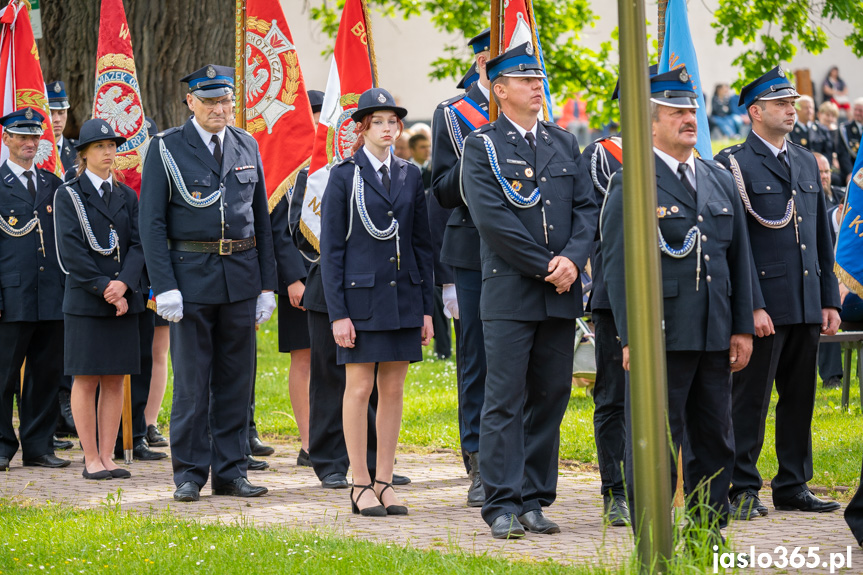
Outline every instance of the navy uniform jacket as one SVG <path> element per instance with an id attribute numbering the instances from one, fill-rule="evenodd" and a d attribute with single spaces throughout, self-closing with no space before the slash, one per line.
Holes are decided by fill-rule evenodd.
<path id="1" fill-rule="evenodd" d="M 843 144 L 849 153 L 852 165 L 856 160 L 857 153 L 860 147 L 861 137 L 861 130 L 855 121 L 851 120 L 839 125 L 839 134 Z"/>
<path id="2" fill-rule="evenodd" d="M 837 280 L 833 271 L 834 259 L 825 199 L 815 158 L 808 150 L 792 143 L 786 144 L 792 172 L 790 180 L 786 169 L 755 133 L 751 132 L 744 143 L 722 150 L 715 159 L 730 169 L 729 155 L 733 155 L 740 166 L 747 194 L 753 210 L 762 217 L 771 220 L 781 219 L 785 213 L 787 203 L 793 196 L 796 200 L 799 234 L 799 245 L 796 239 L 794 221 L 779 230 L 762 226 L 750 213 L 747 218 L 754 262 L 753 297 L 754 309 L 765 308 L 775 326 L 805 323 L 818 324 L 822 322 L 822 308 L 840 308 Z"/>
<path id="3" fill-rule="evenodd" d="M 229 126 L 226 131 L 223 146 L 223 160 L 221 168 L 189 119 L 184 126 L 170 129 L 154 137 L 151 141 L 144 164 L 140 207 L 141 237 L 153 292 L 157 295 L 175 289 L 180 289 L 184 300 L 201 304 L 225 304 L 255 298 L 264 290 L 277 290 L 277 278 L 263 169 L 256 141 L 245 131 Z M 177 164 L 189 193 L 199 192 L 204 199 L 223 186 L 225 222 L 224 238 L 237 240 L 256 237 L 256 248 L 223 256 L 211 253 L 198 253 L 169 250 L 167 240 L 217 242 L 221 236 L 220 201 L 202 209 L 193 207 L 184 200 L 172 179 L 166 173 L 159 150 L 159 141 L 164 141 Z"/>
<path id="4" fill-rule="evenodd" d="M 575 136 L 550 122 L 540 122 L 537 127 L 536 153 L 504 115 L 467 136 L 462 169 L 463 188 L 471 214 L 481 237 L 482 277 L 483 281 L 480 305 L 481 320 L 504 319 L 526 321 L 541 321 L 551 317 L 573 319 L 583 315 L 583 297 L 578 280 L 568 292 L 557 294 L 554 285 L 545 281 L 550 260 L 557 255 L 567 257 L 582 271 L 592 249 L 598 217 L 598 211 L 587 170 L 583 164 Z M 513 206 L 506 197 L 500 184 L 493 175 L 482 135 L 490 137 L 496 151 L 501 174 L 508 182 L 521 182 L 520 195 L 529 196 L 538 184 L 541 190 L 540 204 L 524 209 Z M 547 222 L 548 245 L 545 240 L 542 211 L 544 207 Z"/>
<path id="5" fill-rule="evenodd" d="M 111 280 L 120 280 L 129 288 L 124 295 L 128 304 L 128 313 L 138 313 L 144 311 L 145 305 L 141 292 L 141 277 L 144 261 L 138 230 L 138 201 L 135 191 L 123 184 L 115 182 L 112 186 L 110 207 L 106 206 L 105 202 L 86 175 L 82 173 L 80 177 L 58 186 L 55 196 L 55 213 L 58 245 L 62 263 L 70 275 L 66 279 L 63 306 L 64 313 L 76 315 L 101 316 L 115 316 L 117 308 L 103 299 L 103 292 Z M 108 248 L 110 229 L 116 230 L 119 240 L 120 252 L 105 256 L 92 250 L 83 233 L 72 197 L 68 192 L 70 188 L 78 193 L 88 217 L 95 238 L 102 248 Z"/>
<path id="6" fill-rule="evenodd" d="M 597 205 L 602 206 L 610 183 L 610 177 L 605 174 L 613 174 L 623 166 L 620 162 L 599 143 L 605 138 L 595 141 L 586 147 L 582 154 L 582 161 L 589 171 Z M 588 307 L 592 310 L 610 310 L 611 306 L 602 270 L 603 266 L 600 237 L 600 226 L 597 225 L 596 240 L 594 246 L 594 252 L 591 259 L 592 285 Z M 601 166 L 602 162 L 601 158 L 605 158 L 608 167 L 604 170 Z"/>
<path id="7" fill-rule="evenodd" d="M 358 331 L 380 331 L 423 326 L 423 315 L 433 315 L 433 262 L 424 192 L 419 168 L 392 155 L 390 164 L 391 186 L 389 193 L 384 189 L 363 150 L 332 168 L 322 202 L 321 265 L 323 284 L 330 322 L 349 317 Z M 355 163 L 360 167 L 365 187 L 365 200 L 369 216 L 378 229 L 387 229 L 393 216 L 398 221 L 401 252 L 400 270 L 397 265 L 395 239 L 383 241 L 373 238 L 363 226 L 356 203 L 352 203 L 353 219 L 349 240 L 345 240 L 348 232 Z"/>
<path id="8" fill-rule="evenodd" d="M 428 212 L 430 233 L 433 251 L 434 261 L 434 279 L 435 285 L 441 286 L 454 283 L 454 274 L 451 266 L 441 261 L 441 254 L 447 227 L 447 222 L 451 216 L 454 210 L 441 207 L 436 197 L 432 194 L 427 192 L 426 196 Z"/>
<path id="9" fill-rule="evenodd" d="M 441 103 L 434 112 L 432 126 L 432 192 L 442 208 L 453 210 L 447 222 L 441 248 L 441 261 L 451 266 L 480 271 L 480 243 L 479 236 L 469 211 L 462 199 L 460 187 L 461 154 L 457 149 L 457 145 L 449 131 L 445 109 L 466 96 L 462 94 Z M 488 112 L 488 102 L 477 81 L 466 95 Z M 458 117 L 462 138 L 466 139 L 472 129 Z M 437 281 L 440 284 L 450 282 Z"/>
<path id="10" fill-rule="evenodd" d="M 273 247 L 275 255 L 278 279 L 278 295 L 287 295 L 288 286 L 299 280 L 305 280 L 308 273 L 308 262 L 301 254 L 293 242 L 291 235 L 291 227 L 288 220 L 289 216 L 290 199 L 286 193 L 270 214 L 273 239 Z M 301 185 L 304 192 L 308 174 L 308 166 L 297 174 L 293 194 Z M 290 216 L 294 218 L 295 214 L 291 212 Z"/>
<path id="11" fill-rule="evenodd" d="M 813 122 L 812 126 L 808 128 L 796 121 L 794 127 L 787 139 L 813 152 L 820 153 L 825 156 L 832 167 L 833 163 L 833 152 L 834 154 L 833 142 L 828 129 L 820 123 Z"/>
<path id="12" fill-rule="evenodd" d="M 289 224 L 292 239 L 297 250 L 301 252 L 302 256 L 309 264 L 303 297 L 301 302 L 303 307 L 313 312 L 328 313 L 319 263 L 320 256 L 317 250 L 302 233 L 299 226 L 307 181 L 307 170 L 304 177 L 302 171 L 298 178 L 291 199 Z"/>
<path id="13" fill-rule="evenodd" d="M 666 351 L 720 351 L 729 349 L 731 334 L 754 334 L 752 298 L 750 249 L 742 203 L 736 194 L 730 174 L 715 163 L 696 159 L 696 176 L 697 202 L 663 160 L 656 156 L 657 200 L 657 215 L 658 225 L 667 243 L 674 249 L 680 249 L 688 232 L 694 225 L 698 225 L 702 239 L 702 255 L 700 280 L 696 291 L 696 249 L 681 260 L 661 253 Z M 602 230 L 602 248 L 604 256 L 604 276 L 622 346 L 628 345 L 627 315 L 624 270 L 623 175 L 623 169 L 613 176 L 610 193 L 603 213 Z"/>
<path id="14" fill-rule="evenodd" d="M 71 170 L 76 165 L 77 153 L 74 147 L 76 143 L 75 141 L 64 137 L 62 146 L 59 151 L 60 153 L 60 157 L 64 172 Z"/>
<path id="15" fill-rule="evenodd" d="M 42 245 L 37 228 L 23 237 L 15 238 L 0 230 L 0 313 L 0 322 L 63 320 L 62 304 L 65 278 L 59 267 L 56 256 L 53 207 L 55 190 L 62 181 L 50 172 L 34 168 L 36 173 L 37 191 L 35 202 L 20 179 L 15 176 L 4 161 L 0 167 L 0 217 L 13 228 L 21 228 L 34 218 L 34 211 L 38 211 L 46 253 L 41 252 Z"/>

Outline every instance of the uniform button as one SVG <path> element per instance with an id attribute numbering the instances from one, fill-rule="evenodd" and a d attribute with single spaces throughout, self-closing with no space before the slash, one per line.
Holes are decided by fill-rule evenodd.
<path id="1" fill-rule="evenodd" d="M 9 212 L 14 214 L 15 212 L 14 208 L 13 210 L 9 210 L 11 211 Z"/>
<path id="2" fill-rule="evenodd" d="M 392 217 L 394 215 L 392 211 L 388 211 L 387 214 L 387 216 Z"/>
<path id="3" fill-rule="evenodd" d="M 806 246 L 805 244 L 801 244 L 801 249 L 805 251 L 806 250 Z"/>
<path id="4" fill-rule="evenodd" d="M 180 261 L 184 261 L 184 257 L 182 256 L 180 256 L 179 259 Z"/>
<path id="5" fill-rule="evenodd" d="M 709 275 L 706 276 L 706 280 L 709 284 L 712 280 L 712 277 Z"/>
<path id="6" fill-rule="evenodd" d="M 796 197 L 797 192 L 796 190 L 792 190 L 792 195 L 795 195 Z"/>
<path id="7" fill-rule="evenodd" d="M 553 225 L 549 225 L 548 227 L 550 231 L 553 231 L 554 230 L 554 226 Z"/>
<path id="8" fill-rule="evenodd" d="M 109 228 L 112 229 L 113 229 L 114 225 L 113 227 L 113 224 L 109 224 Z"/>
<path id="9" fill-rule="evenodd" d="M 807 276 L 809 275 L 809 274 L 808 270 L 804 270 L 804 274 L 802 275 Z"/>
<path id="10" fill-rule="evenodd" d="M 728 209 L 726 208 L 722 208 L 723 213 L 727 213 L 728 211 Z"/>
<path id="11" fill-rule="evenodd" d="M 395 281 L 391 281 L 390 284 L 391 287 L 395 287 L 396 286 L 396 282 Z"/>
<path id="12" fill-rule="evenodd" d="M 462 219 L 462 222 L 465 223 L 466 221 L 466 219 Z"/>
<path id="13" fill-rule="evenodd" d="M 230 229 L 230 224 L 225 224 L 225 228 L 227 229 Z"/>
<path id="14" fill-rule="evenodd" d="M 541 177 L 541 182 L 546 182 L 546 180 L 547 182 L 546 177 Z"/>
<path id="15" fill-rule="evenodd" d="M 761 271 L 761 276 L 765 276 L 766 274 L 766 272 L 765 271 Z"/>
<path id="16" fill-rule="evenodd" d="M 555 254 L 555 252 L 554 251 L 550 251 L 550 253 L 553 257 Z"/>
<path id="17" fill-rule="evenodd" d="M 119 276 L 119 272 L 115 272 L 114 275 L 114 277 L 118 277 Z"/>
<path id="18" fill-rule="evenodd" d="M 538 279 L 541 279 L 541 275 L 538 274 L 534 276 Z"/>
<path id="19" fill-rule="evenodd" d="M 44 271 L 44 267 L 42 267 L 40 266 L 39 270 L 40 272 Z"/>
<path id="20" fill-rule="evenodd" d="M 802 216 L 798 216 L 798 222 L 802 222 L 803 220 Z"/>
<path id="21" fill-rule="evenodd" d="M 351 282 L 351 286 L 355 286 L 356 285 L 355 282 Z"/>
<path id="22" fill-rule="evenodd" d="M 116 255 L 113 259 L 116 261 L 119 261 L 119 257 L 117 256 Z"/>
<path id="23" fill-rule="evenodd" d="M 492 273 L 497 273 L 497 271 L 498 270 L 494 269 L 493 268 Z"/>
<path id="24" fill-rule="evenodd" d="M 703 222 L 703 217 L 702 215 L 698 215 L 697 218 L 698 222 Z"/>
<path id="25" fill-rule="evenodd" d="M 545 203 L 546 205 L 550 205 L 551 204 L 550 200 L 546 200 Z"/>
<path id="26" fill-rule="evenodd" d="M 710 260 L 710 256 L 706 254 L 704 256 L 704 260 L 707 262 L 711 261 Z"/>
<path id="27" fill-rule="evenodd" d="M 95 291 L 97 291 L 97 286 L 93 286 L 92 289 Z"/>
<path id="28" fill-rule="evenodd" d="M 702 242 L 706 242 L 708 238 L 707 237 L 706 235 L 702 235 L 701 238 Z"/>
<path id="29" fill-rule="evenodd" d="M 396 259 L 395 257 L 390 257 L 389 259 L 390 263 L 395 263 Z"/>
<path id="30" fill-rule="evenodd" d="M 565 168 L 563 168 L 562 171 L 563 173 L 567 173 L 567 169 Z"/>

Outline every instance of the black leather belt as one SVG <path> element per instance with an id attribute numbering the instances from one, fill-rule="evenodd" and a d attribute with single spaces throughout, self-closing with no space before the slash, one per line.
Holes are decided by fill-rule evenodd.
<path id="1" fill-rule="evenodd" d="M 256 245 L 256 239 L 254 236 L 250 238 L 240 239 L 225 239 L 210 242 L 178 240 L 168 239 L 168 249 L 176 251 L 202 253 L 212 253 L 222 255 L 231 255 L 232 253 L 241 252 L 254 248 Z"/>

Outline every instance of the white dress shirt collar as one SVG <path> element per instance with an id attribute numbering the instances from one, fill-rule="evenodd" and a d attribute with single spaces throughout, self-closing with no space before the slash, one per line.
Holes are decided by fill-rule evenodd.
<path id="1" fill-rule="evenodd" d="M 21 182 L 26 189 L 27 185 L 27 179 L 25 175 L 24 177 L 24 172 L 28 170 L 14 162 L 8 159 L 7 158 L 6 164 L 12 172 Z M 36 169 L 35 162 L 34 165 L 29 168 L 29 171 L 33 173 L 33 177 L 35 178 Z M 34 178 L 34 184 L 37 182 Z"/>
<path id="2" fill-rule="evenodd" d="M 766 140 L 753 130 L 752 132 L 764 143 L 773 154 L 774 156 L 778 156 L 778 154 L 782 152 L 787 150 L 787 144 L 785 139 L 783 139 L 782 147 L 781 149 L 776 147 L 772 144 Z"/>
<path id="3" fill-rule="evenodd" d="M 372 166 L 379 179 L 381 178 L 380 170 L 381 166 L 386 165 L 389 172 L 392 173 L 391 166 L 391 154 L 389 150 L 388 151 L 386 159 L 382 162 L 363 145 L 363 150 L 365 154 Z"/>
<path id="4" fill-rule="evenodd" d="M 214 133 L 207 131 L 199 124 L 194 116 L 192 116 L 192 122 L 195 128 L 202 140 L 207 146 L 211 153 L 214 149 L 214 145 L 211 140 Z M 220 146 L 224 154 L 224 141 L 225 133 L 227 128 L 223 128 L 222 130 L 214 134 L 219 137 Z"/>
<path id="5" fill-rule="evenodd" d="M 677 177 L 678 174 L 678 168 L 681 162 L 658 148 L 654 147 L 653 149 L 656 154 L 670 169 Z M 689 169 L 687 176 L 691 185 L 695 188 L 695 159 L 694 154 L 690 153 L 689 158 L 684 163 L 688 165 Z"/>
<path id="6" fill-rule="evenodd" d="M 113 192 L 113 185 L 111 179 L 104 180 L 100 177 L 88 169 L 84 172 L 98 192 L 101 198 L 103 195 L 103 191 L 101 187 L 104 182 L 107 182 L 111 187 Z"/>
<path id="7" fill-rule="evenodd" d="M 528 132 L 530 132 L 533 134 L 536 140 L 538 121 L 534 123 L 533 127 L 529 130 L 525 129 L 515 122 L 508 118 L 505 114 L 501 113 L 502 116 L 507 118 L 507 119 L 515 128 L 523 139 Z"/>
<path id="8" fill-rule="evenodd" d="M 491 100 L 490 92 L 490 89 L 483 86 L 481 82 L 477 81 L 477 85 L 488 102 L 489 101 Z"/>

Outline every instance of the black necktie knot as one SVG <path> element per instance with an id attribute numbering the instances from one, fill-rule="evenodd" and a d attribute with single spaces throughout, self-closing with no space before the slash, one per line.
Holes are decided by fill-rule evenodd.
<path id="1" fill-rule="evenodd" d="M 217 162 L 221 165 L 222 161 L 222 154 L 221 143 L 217 134 L 213 134 L 210 141 L 214 144 L 213 155 Z"/>
<path id="2" fill-rule="evenodd" d="M 536 140 L 534 134 L 531 132 L 526 132 L 525 137 L 526 140 L 534 152 L 536 151 Z"/>
<path id="3" fill-rule="evenodd" d="M 691 193 L 694 199 L 696 191 L 690 180 L 688 175 L 689 169 L 689 165 L 685 163 L 680 163 L 677 169 L 680 179 L 685 188 Z"/>
<path id="4" fill-rule="evenodd" d="M 110 206 L 110 201 L 112 189 L 111 184 L 107 181 L 103 181 L 100 187 L 102 191 L 102 198 L 107 206 Z"/>
<path id="5" fill-rule="evenodd" d="M 35 183 L 33 177 L 33 172 L 29 170 L 22 172 L 27 181 L 27 189 L 32 198 L 35 200 L 36 194 L 36 190 Z"/>
<path id="6" fill-rule="evenodd" d="M 389 175 L 389 171 L 386 165 L 384 163 L 379 170 L 381 174 L 381 181 L 383 185 L 388 193 L 390 189 L 391 180 Z"/>
<path id="7" fill-rule="evenodd" d="M 790 167 L 787 156 L 787 151 L 783 150 L 777 155 L 777 159 L 778 159 L 782 167 L 789 176 L 790 179 Z"/>

